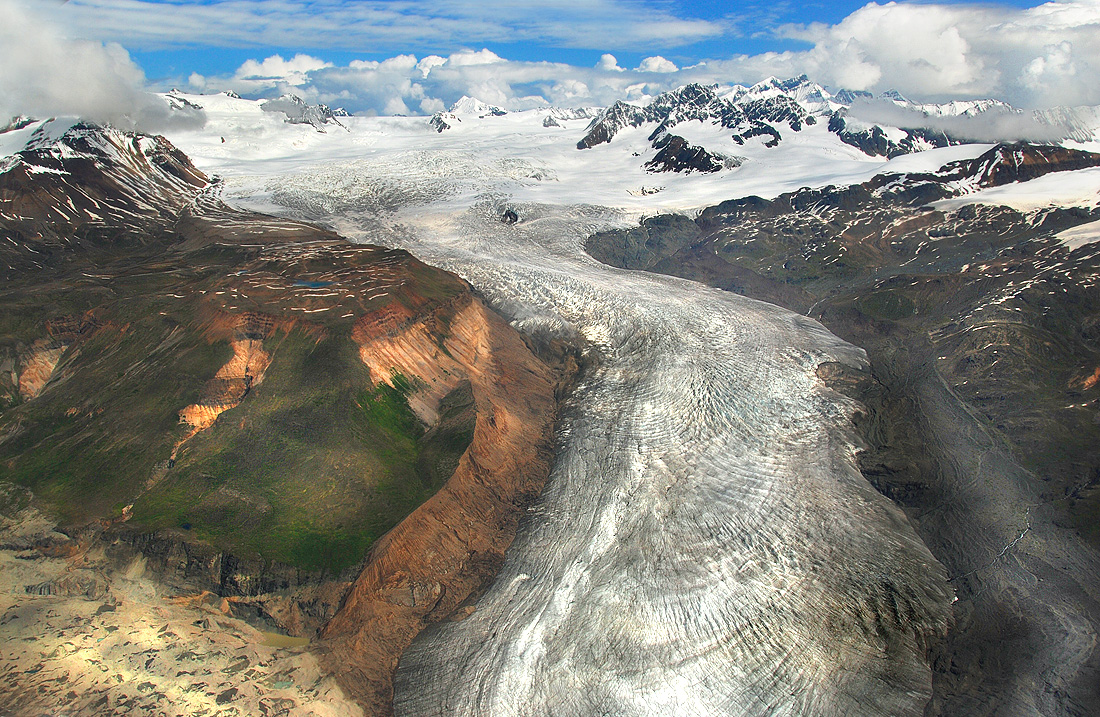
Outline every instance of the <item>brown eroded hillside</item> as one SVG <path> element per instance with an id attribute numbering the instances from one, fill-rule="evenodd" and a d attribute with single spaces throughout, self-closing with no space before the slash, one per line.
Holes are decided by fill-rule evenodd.
<path id="1" fill-rule="evenodd" d="M 31 490 L 34 505 L 61 526 L 70 544 L 48 552 L 84 561 L 108 544 L 103 571 L 137 551 L 163 579 L 182 589 L 221 596 L 223 611 L 264 615 L 282 629 L 308 636 L 335 613 L 324 634 L 329 666 L 373 712 L 389 711 L 390 677 L 402 650 L 423 626 L 448 616 L 493 574 L 514 534 L 518 512 L 539 490 L 548 472 L 557 390 L 570 371 L 551 369 L 456 276 L 424 265 L 404 251 L 353 245 L 317 227 L 233 210 L 217 200 L 217 188 L 165 140 L 78 124 L 53 142 L 32 143 L 0 177 L 0 254 L 7 272 L 0 299 L 0 481 Z M 342 590 L 360 565 L 365 566 L 339 614 Z"/>

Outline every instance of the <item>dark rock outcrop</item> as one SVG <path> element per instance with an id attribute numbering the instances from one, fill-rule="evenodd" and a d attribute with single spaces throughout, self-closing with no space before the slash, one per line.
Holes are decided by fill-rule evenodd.
<path id="1" fill-rule="evenodd" d="M 645 163 L 646 170 L 650 172 L 665 172 L 669 171 L 687 173 L 693 172 L 714 173 L 726 167 L 736 165 L 708 152 L 705 148 L 689 144 L 684 138 L 669 134 L 656 141 L 653 146 L 659 150 L 654 158 Z"/>
<path id="2" fill-rule="evenodd" d="M 698 225 L 689 218 L 679 215 L 660 215 L 643 220 L 638 227 L 621 231 L 598 233 L 587 239 L 585 249 L 592 257 L 607 264 L 629 269 L 650 269 L 665 259 L 698 242 L 703 236 Z"/>
<path id="3" fill-rule="evenodd" d="M 458 118 L 450 113 L 436 112 L 429 120 L 429 125 L 439 133 L 443 132 L 446 130 L 451 129 L 451 124 L 447 121 L 462 121 Z"/>

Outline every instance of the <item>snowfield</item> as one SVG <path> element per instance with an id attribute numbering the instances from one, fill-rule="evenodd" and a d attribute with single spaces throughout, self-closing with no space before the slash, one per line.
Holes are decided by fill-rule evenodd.
<path id="1" fill-rule="evenodd" d="M 1088 244 L 1100 241 L 1100 221 L 1087 223 L 1059 233 L 1056 237 L 1071 251 L 1078 249 Z"/>
<path id="2" fill-rule="evenodd" d="M 723 200 L 755 194 L 767 198 L 803 187 L 862 182 L 882 172 L 934 171 L 947 162 L 976 157 L 992 146 L 977 144 L 941 148 L 888 160 L 868 156 L 839 140 L 821 121 L 798 132 L 782 128 L 783 141 L 775 148 L 764 147 L 765 138 L 753 138 L 741 146 L 729 139 L 730 131 L 696 121 L 677 125 L 672 132 L 715 152 L 744 160 L 742 166 L 712 174 L 647 173 L 642 166 L 655 153 L 648 139 L 652 127 L 629 128 L 616 135 L 612 142 L 581 151 L 575 146 L 591 120 L 557 118 L 558 127 L 544 127 L 549 110 L 532 110 L 497 116 L 456 113 L 459 120 L 447 120 L 452 128 L 438 133 L 424 117 L 341 117 L 341 126 L 327 125 L 323 133 L 309 125 L 287 124 L 278 113 L 262 112 L 258 102 L 219 95 L 177 95 L 204 107 L 209 120 L 202 131 L 170 133 L 169 138 L 208 172 L 234 179 L 228 189 L 253 203 L 272 191 L 256 183 L 298 173 L 308 168 L 336 164 L 355 167 L 342 181 L 385 181 L 390 192 L 411 192 L 412 201 L 453 199 L 456 206 L 469 206 L 483 193 L 506 193 L 513 201 L 563 205 L 590 204 L 611 207 L 638 214 L 665 211 L 688 212 Z M 642 187 L 661 191 L 642 195 Z"/>
<path id="3" fill-rule="evenodd" d="M 1022 182 L 984 189 L 963 196 L 935 202 L 933 206 L 946 212 L 964 205 L 978 203 L 1008 206 L 1025 212 L 1052 207 L 1082 207 L 1091 208 L 1100 206 L 1100 167 L 1080 170 L 1052 173 L 1027 182 Z"/>

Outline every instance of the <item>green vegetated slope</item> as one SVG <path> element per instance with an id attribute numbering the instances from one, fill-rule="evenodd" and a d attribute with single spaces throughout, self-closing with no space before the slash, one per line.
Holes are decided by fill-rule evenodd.
<path id="1" fill-rule="evenodd" d="M 0 458 L 4 477 L 31 488 L 40 499 L 48 502 L 67 525 L 115 515 L 136 497 L 157 462 L 165 460 L 184 433 L 178 414 L 180 408 L 198 400 L 204 384 L 233 355 L 226 341 L 210 341 L 189 311 L 169 310 L 168 301 L 143 292 L 147 281 L 131 287 L 124 281 L 116 282 L 109 294 L 80 286 L 66 287 L 59 280 L 45 291 L 30 279 L 21 286 L 9 286 L 0 295 L 5 310 L 0 325 L 1 347 L 17 373 L 37 341 L 55 341 L 65 348 L 47 390 L 36 398 L 21 397 L 13 381 L 7 384 L 7 404 L 0 411 Z M 50 337 L 51 320 L 64 318 L 77 326 L 69 335 Z"/>
<path id="2" fill-rule="evenodd" d="M 442 486 L 472 438 L 474 415 L 469 389 L 451 396 L 452 409 L 438 426 L 428 430 L 407 406 L 408 381 L 371 387 L 369 372 L 359 359 L 355 345 L 345 336 L 331 336 L 319 341 L 298 331 L 273 336 L 273 361 L 263 381 L 240 405 L 221 415 L 212 427 L 189 440 L 169 474 L 135 504 L 135 518 L 150 527 L 184 527 L 217 545 L 249 551 L 306 568 L 340 569 L 361 559 L 369 545 Z"/>
<path id="3" fill-rule="evenodd" d="M 188 440 L 169 467 L 174 446 L 190 432 L 180 421 L 180 409 L 203 400 L 204 387 L 234 354 L 222 325 L 234 315 L 209 297 L 231 285 L 227 279 L 250 258 L 242 251 L 220 251 L 222 261 L 176 271 L 162 267 L 155 274 L 129 279 L 123 273 L 103 280 L 111 289 L 56 286 L 44 294 L 33 280 L 3 291 L 2 347 L 16 373 L 37 341 L 51 341 L 51 321 L 66 317 L 69 333 L 54 331 L 53 342 L 63 344 L 63 353 L 45 389 L 35 398 L 20 397 L 16 381 L 7 383 L 7 404 L 0 411 L 0 462 L 3 478 L 31 488 L 66 525 L 119 516 L 125 505 L 133 504 L 133 522 L 147 528 L 179 528 L 226 549 L 246 552 L 311 569 L 338 570 L 360 560 L 369 545 L 443 485 L 472 436 L 474 414 L 468 388 L 456 391 L 439 427 L 425 427 L 408 408 L 404 390 L 374 385 L 350 335 L 353 319 L 312 321 L 277 331 L 263 342 L 272 359 L 263 381 L 208 429 Z M 459 285 L 444 281 L 430 287 L 447 299 Z M 417 284 L 434 277 L 416 266 Z M 284 266 L 284 276 L 293 279 L 293 266 Z"/>
<path id="4" fill-rule="evenodd" d="M 24 160 L 59 170 L 0 181 L 0 260 L 9 267 L 0 294 L 0 480 L 31 488 L 39 504 L 66 526 L 124 518 L 139 529 L 170 529 L 240 555 L 279 561 L 310 570 L 339 571 L 361 560 L 371 543 L 427 499 L 448 479 L 472 438 L 475 414 L 468 384 L 461 385 L 444 400 L 438 425 L 426 426 L 410 411 L 406 397 L 416 377 L 376 386 L 359 355 L 359 319 L 381 316 L 380 332 L 406 321 L 430 320 L 443 336 L 455 302 L 469 301 L 469 288 L 455 276 L 424 265 L 405 252 L 349 244 L 318 228 L 232 210 L 177 182 L 150 182 L 140 200 L 158 207 L 144 214 L 110 213 L 113 163 L 126 162 L 133 172 L 161 173 L 125 134 L 84 126 L 68 152 L 94 153 L 105 143 L 86 140 L 97 132 L 109 132 L 120 156 L 98 157 L 65 174 L 66 153 L 26 153 Z M 255 340 L 271 359 L 261 382 L 214 380 L 241 340 Z M 61 223 L 31 215 L 37 191 L 43 212 L 52 211 L 57 196 L 94 197 L 99 205 Z M 181 421 L 181 408 L 220 402 L 232 404 L 211 426 L 198 433 Z M 176 173 L 200 177 L 182 155 L 168 153 Z M 41 373 L 37 389 L 26 379 Z M 37 176 L 53 183 L 43 190 Z"/>

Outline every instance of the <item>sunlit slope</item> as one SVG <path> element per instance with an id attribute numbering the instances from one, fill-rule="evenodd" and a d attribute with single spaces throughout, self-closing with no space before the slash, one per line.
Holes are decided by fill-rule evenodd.
<path id="1" fill-rule="evenodd" d="M 81 125 L 54 143 L 22 153 L 19 167 L 0 175 L 6 185 L 3 226 L 11 239 L 4 252 L 23 269 L 7 279 L 3 291 L 2 347 L 5 363 L 0 458 L 4 478 L 29 487 L 68 525 L 122 517 L 146 529 L 169 529 L 236 551 L 312 569 L 340 570 L 361 560 L 370 544 L 436 491 L 449 477 L 472 436 L 474 413 L 471 396 L 458 377 L 435 403 L 447 406 L 421 418 L 407 402 L 421 390 L 416 377 L 365 364 L 360 349 L 374 334 L 426 319 L 441 342 L 447 335 L 447 322 L 473 300 L 465 283 L 397 251 L 351 246 L 314 227 L 228 210 L 213 197 L 204 177 L 166 142 Z M 52 203 L 28 203 L 37 193 L 53 197 Z M 43 212 L 66 212 L 64 221 Z"/>

